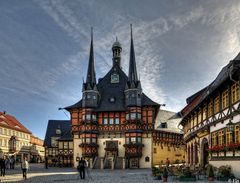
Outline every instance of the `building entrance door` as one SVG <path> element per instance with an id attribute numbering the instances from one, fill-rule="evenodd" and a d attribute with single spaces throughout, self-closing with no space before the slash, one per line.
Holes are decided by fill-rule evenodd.
<path id="1" fill-rule="evenodd" d="M 206 164 L 208 164 L 209 155 L 208 151 L 209 145 L 208 146 L 208 141 L 205 137 L 202 141 L 202 163 L 204 168 Z"/>
<path id="2" fill-rule="evenodd" d="M 139 159 L 137 158 L 131 158 L 130 161 L 130 168 L 139 168 Z"/>
<path id="3" fill-rule="evenodd" d="M 118 141 L 106 141 L 106 144 L 105 153 L 107 157 L 117 157 L 118 155 Z"/>

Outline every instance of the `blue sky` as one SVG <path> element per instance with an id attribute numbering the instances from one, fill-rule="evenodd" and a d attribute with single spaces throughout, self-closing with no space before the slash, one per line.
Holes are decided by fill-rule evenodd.
<path id="1" fill-rule="evenodd" d="M 185 98 L 209 84 L 216 76 L 222 67 L 235 57 L 240 50 L 239 38 L 240 32 L 240 0 L 212 0 L 208 1 L 202 0 L 172 0 L 168 1 L 150 0 L 112 0 L 103 0 L 99 1 L 87 0 L 58 0 L 54 1 L 46 0 L 1 0 L 0 6 L 0 111 L 6 111 L 18 119 L 37 136 L 44 138 L 48 119 L 68 119 L 62 111 L 58 111 L 58 107 L 65 107 L 78 101 L 81 97 L 82 80 L 86 75 L 86 71 L 90 42 L 90 27 L 94 26 L 94 47 L 97 70 L 97 77 L 103 77 L 111 67 L 112 59 L 111 47 L 117 35 L 123 47 L 122 64 L 123 70 L 127 73 L 128 69 L 130 40 L 130 28 L 129 24 L 133 24 L 134 41 L 138 71 L 141 79 L 144 92 L 151 98 L 160 104 L 165 103 L 168 110 L 179 111 L 185 106 Z"/>

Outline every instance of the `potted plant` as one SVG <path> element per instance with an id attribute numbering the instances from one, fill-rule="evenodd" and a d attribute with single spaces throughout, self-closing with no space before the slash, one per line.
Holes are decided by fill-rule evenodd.
<path id="1" fill-rule="evenodd" d="M 208 171 L 208 181 L 214 181 L 214 173 L 213 168 L 210 164 Z"/>
<path id="2" fill-rule="evenodd" d="M 162 174 L 163 178 L 163 182 L 167 182 L 168 175 L 168 171 L 166 166 L 163 171 L 163 176 Z"/>

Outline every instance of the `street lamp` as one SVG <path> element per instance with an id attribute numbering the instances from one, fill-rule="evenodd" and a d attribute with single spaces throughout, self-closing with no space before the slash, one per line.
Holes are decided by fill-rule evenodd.
<path id="1" fill-rule="evenodd" d="M 226 126 L 229 132 L 233 132 L 234 130 L 234 122 L 233 124 L 232 119 L 230 119 L 228 124 L 226 124 Z"/>

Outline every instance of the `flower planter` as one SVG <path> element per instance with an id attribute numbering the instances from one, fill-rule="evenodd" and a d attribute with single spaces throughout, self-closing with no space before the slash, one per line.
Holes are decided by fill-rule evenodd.
<path id="1" fill-rule="evenodd" d="M 208 177 L 208 181 L 214 181 L 214 177 Z"/>
<path id="2" fill-rule="evenodd" d="M 163 177 L 163 182 L 167 182 L 168 177 Z"/>

